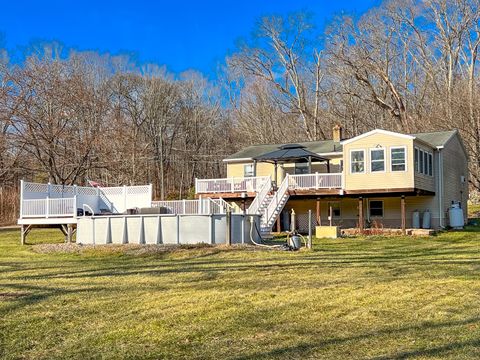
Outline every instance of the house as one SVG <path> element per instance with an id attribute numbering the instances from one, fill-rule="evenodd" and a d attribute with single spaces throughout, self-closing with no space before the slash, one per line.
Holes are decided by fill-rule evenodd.
<path id="1" fill-rule="evenodd" d="M 335 125 L 331 140 L 304 142 L 296 144 L 274 144 L 250 146 L 224 159 L 227 169 L 227 179 L 196 179 L 196 198 L 223 199 L 238 209 L 262 215 L 262 232 L 290 229 L 289 214 L 293 209 L 297 215 L 298 229 L 305 230 L 308 226 L 308 210 L 312 210 L 317 224 L 332 224 L 346 228 L 367 226 L 373 224 L 388 228 L 412 228 L 413 212 L 429 212 L 433 229 L 448 226 L 448 210 L 453 202 L 459 202 L 467 219 L 468 181 L 467 153 L 457 130 L 412 134 L 406 134 L 376 129 L 348 139 L 342 138 L 343 128 Z"/>

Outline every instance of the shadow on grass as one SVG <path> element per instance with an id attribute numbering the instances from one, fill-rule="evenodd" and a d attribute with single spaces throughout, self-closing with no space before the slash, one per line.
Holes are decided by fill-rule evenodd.
<path id="1" fill-rule="evenodd" d="M 325 350 L 330 346 L 340 346 L 352 342 L 356 344 L 355 347 L 359 347 L 361 342 L 378 337 L 389 336 L 389 337 L 398 336 L 411 331 L 425 331 L 441 329 L 445 332 L 449 330 L 445 328 L 470 325 L 480 323 L 480 317 L 473 317 L 468 319 L 435 323 L 431 322 L 426 322 L 422 324 L 389 329 L 384 329 L 368 333 L 345 337 L 338 337 L 324 340 L 304 342 L 291 346 L 279 347 L 275 349 L 264 352 L 257 352 L 253 354 L 239 356 L 234 358 L 236 360 L 247 360 L 271 358 L 303 358 L 307 356 L 312 356 Z M 476 347 L 480 346 L 480 339 L 473 339 L 471 340 L 454 342 L 443 345 L 430 348 L 415 349 L 404 351 L 394 354 L 375 356 L 372 359 L 404 359 L 422 356 L 440 356 L 446 352 L 457 350 L 467 347 Z M 295 334 L 295 336 L 302 337 L 302 334 Z"/>
<path id="2" fill-rule="evenodd" d="M 19 295 L 5 300 L 7 300 L 9 304 L 2 307 L 1 312 L 6 313 L 13 311 L 45 301 L 53 297 L 83 293 L 103 291 L 115 291 L 111 288 L 100 287 L 74 288 L 64 289 L 56 287 L 50 287 L 19 284 L 0 284 L 4 288 L 8 289 L 7 293 L 14 293 Z"/>

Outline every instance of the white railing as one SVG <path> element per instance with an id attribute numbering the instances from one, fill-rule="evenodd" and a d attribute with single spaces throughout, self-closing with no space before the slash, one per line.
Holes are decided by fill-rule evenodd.
<path id="1" fill-rule="evenodd" d="M 260 190 L 247 210 L 248 215 L 249 214 L 258 214 L 261 205 L 264 201 L 271 189 L 271 181 L 266 181 Z"/>
<path id="2" fill-rule="evenodd" d="M 195 189 L 197 194 L 202 193 L 224 193 L 247 192 L 258 192 L 262 187 L 266 181 L 270 181 L 270 177 L 266 176 L 261 177 L 237 177 L 217 179 L 195 179 Z"/>
<path id="3" fill-rule="evenodd" d="M 227 207 L 234 208 L 223 199 L 219 199 L 203 198 L 205 199 L 191 200 L 174 200 L 156 201 L 152 201 L 151 206 L 154 207 L 162 207 L 166 209 L 168 213 L 181 215 L 188 214 L 222 214 L 226 213 Z"/>
<path id="4" fill-rule="evenodd" d="M 323 189 L 327 188 L 329 189 L 342 188 L 342 173 L 334 173 L 328 174 L 320 173 L 316 173 L 312 174 L 290 175 L 288 176 L 289 180 L 288 185 L 289 189 Z"/>
<path id="5" fill-rule="evenodd" d="M 58 217 L 75 217 L 77 209 L 76 204 L 76 198 L 74 197 L 72 198 L 48 199 L 39 199 L 23 200 L 22 203 L 21 217 L 39 218 Z"/>
<path id="6" fill-rule="evenodd" d="M 199 204 L 199 200 L 167 200 L 163 201 L 152 201 L 151 206 L 154 207 L 162 207 L 168 210 L 169 213 L 176 214 L 198 214 L 200 209 Z"/>
<path id="7" fill-rule="evenodd" d="M 214 199 L 208 198 L 208 200 L 215 204 L 218 207 L 218 213 L 225 213 L 227 212 L 227 209 L 234 210 L 234 207 L 223 199 L 222 198 L 216 199 Z M 215 211 L 217 208 L 214 207 Z M 217 213 L 217 212 L 213 212 L 216 213 Z"/>
<path id="8" fill-rule="evenodd" d="M 283 197 L 287 194 L 289 183 L 289 175 L 288 173 L 282 182 L 273 196 L 264 213 L 264 219 L 262 219 L 263 222 L 268 225 L 271 221 L 273 216 L 274 216 L 275 211 L 278 207 L 281 202 Z"/>
<path id="9" fill-rule="evenodd" d="M 142 207 L 146 207 L 150 206 L 152 195 L 152 185 L 109 187 L 96 188 L 90 187 L 33 183 L 31 182 L 21 181 L 20 217 L 36 217 L 70 216 L 76 216 L 77 208 L 81 208 L 83 204 L 89 205 L 97 214 L 105 210 L 114 213 L 120 213 L 124 212 L 129 208 Z M 69 200 L 64 200 L 77 198 L 71 212 L 65 209 Z"/>

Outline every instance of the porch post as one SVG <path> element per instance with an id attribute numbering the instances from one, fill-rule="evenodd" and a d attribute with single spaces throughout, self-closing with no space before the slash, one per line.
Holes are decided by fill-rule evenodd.
<path id="1" fill-rule="evenodd" d="M 359 228 L 360 232 L 363 232 L 364 230 L 364 221 L 363 202 L 363 198 L 361 197 L 358 198 L 358 202 L 359 220 Z"/>
<path id="2" fill-rule="evenodd" d="M 406 212 L 405 199 L 405 195 L 402 195 L 401 198 L 401 224 L 402 234 L 405 235 L 406 235 Z"/>
<path id="3" fill-rule="evenodd" d="M 330 160 L 327 160 L 327 173 L 330 173 Z"/>
<path id="4" fill-rule="evenodd" d="M 311 174 L 312 172 L 312 159 L 310 155 L 308 158 L 308 173 Z"/>
<path id="5" fill-rule="evenodd" d="M 332 226 L 333 222 L 333 208 L 330 202 L 329 205 L 329 226 Z"/>
<path id="6" fill-rule="evenodd" d="M 254 160 L 253 163 L 253 176 L 256 177 L 257 175 L 257 160 Z"/>
<path id="7" fill-rule="evenodd" d="M 316 217 L 317 225 L 320 226 L 321 226 L 321 217 L 320 202 L 320 198 L 317 198 L 316 201 Z"/>
<path id="8" fill-rule="evenodd" d="M 277 161 L 274 161 L 274 175 L 275 187 L 279 186 L 278 185 L 277 171 L 278 171 L 277 167 L 278 167 Z"/>

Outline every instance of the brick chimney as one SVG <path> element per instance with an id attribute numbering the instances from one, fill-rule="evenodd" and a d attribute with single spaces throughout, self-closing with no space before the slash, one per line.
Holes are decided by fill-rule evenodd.
<path id="1" fill-rule="evenodd" d="M 343 129 L 341 125 L 337 124 L 333 127 L 333 136 L 332 138 L 334 142 L 340 142 L 342 139 L 343 141 Z"/>

